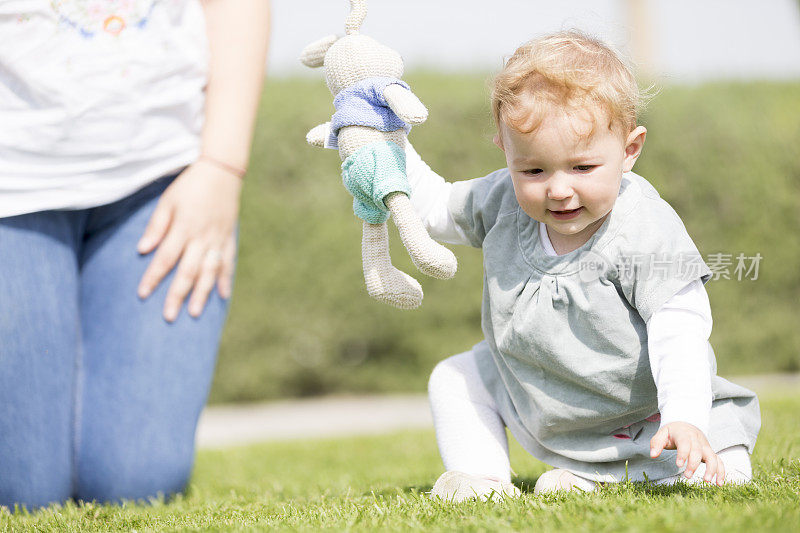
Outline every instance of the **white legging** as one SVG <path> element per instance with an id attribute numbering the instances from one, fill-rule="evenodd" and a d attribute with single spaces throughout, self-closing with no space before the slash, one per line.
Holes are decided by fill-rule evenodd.
<path id="1" fill-rule="evenodd" d="M 431 375 L 428 386 L 430 402 L 439 450 L 446 470 L 455 470 L 474 475 L 493 478 L 506 482 L 510 481 L 511 472 L 505 426 L 494 401 L 480 377 L 474 353 L 469 351 L 448 358 L 437 365 Z M 739 445 L 719 451 L 718 455 L 726 468 L 726 482 L 739 483 L 751 481 L 752 473 L 749 454 L 744 446 Z M 705 471 L 705 464 L 701 463 L 690 481 L 701 482 Z M 657 484 L 672 484 L 682 477 L 679 475 L 656 481 Z M 581 489 L 591 490 L 596 487 L 594 482 L 581 479 Z"/>

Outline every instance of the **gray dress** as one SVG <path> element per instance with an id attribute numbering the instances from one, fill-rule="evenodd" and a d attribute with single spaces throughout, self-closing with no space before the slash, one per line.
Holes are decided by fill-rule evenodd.
<path id="1" fill-rule="evenodd" d="M 508 171 L 503 169 L 482 178 L 454 183 L 448 209 L 473 246 L 483 248 L 484 270 L 482 325 L 486 339 L 473 348 L 484 381 L 510 431 L 526 450 L 542 461 L 597 481 L 660 479 L 679 474 L 674 451 L 665 451 L 657 460 L 649 457 L 649 441 L 659 428 L 657 394 L 649 363 L 646 322 L 664 303 L 693 280 L 707 281 L 712 275 L 677 214 L 642 176 L 626 172 L 615 207 L 599 229 L 581 248 L 560 256 L 547 256 L 540 241 L 537 222 L 524 213 L 517 203 Z M 708 437 L 714 451 L 743 444 L 752 452 L 761 422 L 756 394 L 717 376 L 714 353 L 709 343 L 708 354 L 712 370 L 713 401 Z"/>

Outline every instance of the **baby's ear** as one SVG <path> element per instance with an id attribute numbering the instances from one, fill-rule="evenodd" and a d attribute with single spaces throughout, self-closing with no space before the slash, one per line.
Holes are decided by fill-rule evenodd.
<path id="1" fill-rule="evenodd" d="M 504 148 L 500 134 L 499 130 L 494 136 L 493 139 L 493 143 L 499 148 L 505 152 Z"/>
<path id="2" fill-rule="evenodd" d="M 642 126 L 638 126 L 629 134 L 626 140 L 625 155 L 623 162 L 623 171 L 627 172 L 631 171 L 636 161 L 640 155 L 645 141 L 647 130 Z"/>
<path id="3" fill-rule="evenodd" d="M 304 48 L 300 56 L 300 61 L 307 66 L 313 68 L 323 66 L 325 54 L 328 50 L 339 38 L 337 35 L 330 35 L 311 43 Z"/>

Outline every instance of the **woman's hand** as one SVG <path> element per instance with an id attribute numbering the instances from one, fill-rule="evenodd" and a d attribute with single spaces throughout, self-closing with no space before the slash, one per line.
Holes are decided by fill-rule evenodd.
<path id="1" fill-rule="evenodd" d="M 716 475 L 716 485 L 723 486 L 725 477 L 725 470 L 723 462 L 714 452 L 703 432 L 692 424 L 681 422 L 672 422 L 661 427 L 651 440 L 651 458 L 657 458 L 663 449 L 677 449 L 676 465 L 680 467 L 686 465 L 684 476 L 689 480 L 698 467 L 701 461 L 707 464 L 703 480 L 710 483 Z"/>
<path id="2" fill-rule="evenodd" d="M 144 255 L 158 248 L 140 282 L 138 293 L 141 298 L 147 298 L 170 270 L 178 264 L 176 274 L 169 288 L 163 311 L 164 318 L 171 322 L 175 320 L 186 297 L 191 293 L 188 309 L 190 315 L 199 317 L 216 282 L 219 295 L 227 299 L 231 293 L 236 246 L 234 234 L 242 183 L 236 171 L 247 167 L 254 124 L 264 76 L 269 28 L 269 2 L 265 0 L 238 0 L 216 1 L 203 1 L 209 47 L 209 64 L 208 81 L 205 91 L 205 115 L 200 144 L 202 153 L 214 155 L 217 159 L 202 158 L 186 169 L 164 192 L 138 245 L 138 251 Z"/>
<path id="3" fill-rule="evenodd" d="M 230 298 L 236 249 L 234 230 L 238 215 L 242 179 L 230 172 L 201 159 L 185 169 L 163 193 L 137 246 L 139 254 L 147 254 L 157 249 L 139 284 L 138 294 L 141 299 L 147 298 L 166 275 L 178 264 L 176 273 L 167 294 L 163 310 L 163 317 L 170 322 L 175 320 L 186 297 L 191 293 L 188 308 L 190 316 L 200 316 L 215 282 L 221 298 Z"/>

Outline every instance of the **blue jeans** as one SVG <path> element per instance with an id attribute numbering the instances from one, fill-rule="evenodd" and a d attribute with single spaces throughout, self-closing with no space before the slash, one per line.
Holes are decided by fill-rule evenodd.
<path id="1" fill-rule="evenodd" d="M 173 494 L 185 488 L 193 465 L 195 428 L 210 387 L 220 337 L 228 305 L 214 290 L 201 317 L 194 319 L 184 309 L 172 325 L 161 318 L 164 301 L 174 270 L 144 302 L 137 297 L 137 285 L 152 256 L 139 256 L 135 247 L 163 190 L 175 177 L 170 175 L 115 203 L 83 210 L 51 210 L 0 219 L 0 506 L 19 504 L 31 508 L 69 499 L 112 501 Z"/>

